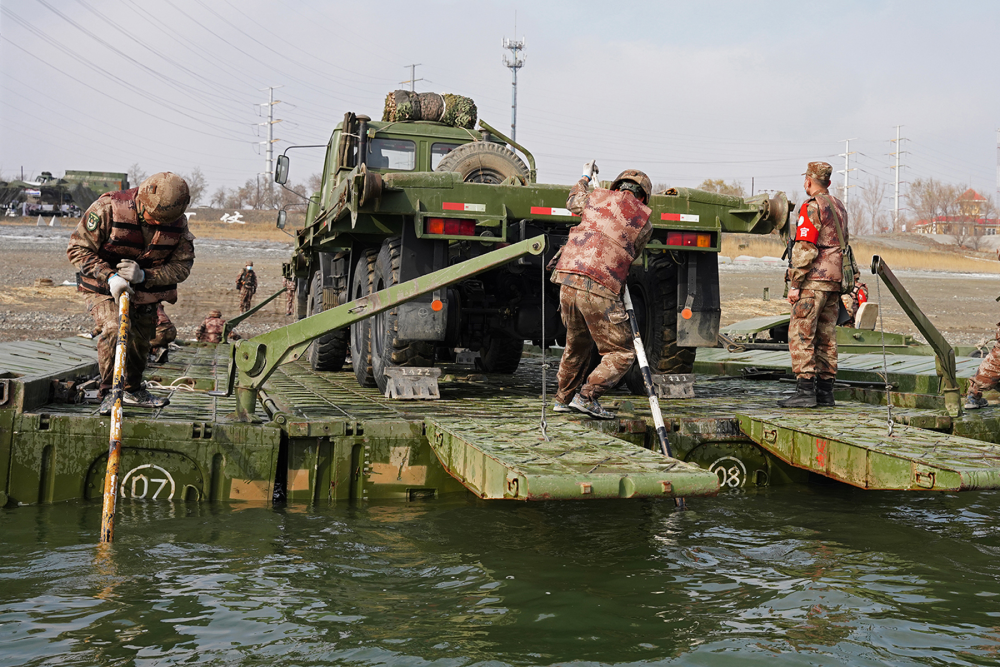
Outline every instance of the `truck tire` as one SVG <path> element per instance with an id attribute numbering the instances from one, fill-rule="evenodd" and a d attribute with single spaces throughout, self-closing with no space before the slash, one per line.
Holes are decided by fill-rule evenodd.
<path id="1" fill-rule="evenodd" d="M 349 337 L 349 329 L 342 328 L 315 339 L 309 347 L 308 356 L 310 365 L 313 370 L 338 372 L 342 370 L 346 359 Z M 315 271 L 311 280 L 308 305 L 308 316 L 323 312 L 323 281 L 321 271 Z"/>
<path id="2" fill-rule="evenodd" d="M 674 262 L 669 254 L 650 257 L 647 270 L 640 266 L 632 267 L 628 279 L 628 286 L 635 310 L 641 336 L 651 371 L 657 374 L 683 374 L 692 373 L 696 349 L 677 346 L 676 328 L 678 271 L 681 265 Z M 626 374 L 625 381 L 630 391 L 639 395 L 645 395 L 646 391 L 639 366 L 636 362 Z"/>
<path id="3" fill-rule="evenodd" d="M 486 373 L 513 374 L 519 366 L 522 356 L 524 344 L 524 340 L 501 332 L 493 332 L 480 350 L 480 356 L 476 361 L 477 368 Z"/>
<path id="4" fill-rule="evenodd" d="M 368 320 L 371 322 L 371 345 L 372 371 L 375 382 L 381 392 L 385 391 L 387 380 L 384 372 L 387 367 L 395 366 L 412 367 L 426 367 L 433 366 L 435 345 L 435 341 L 413 341 L 398 338 L 398 309 L 394 308 L 377 314 Z M 401 238 L 393 237 L 385 240 L 375 262 L 371 289 L 377 292 L 399 283 L 401 256 Z"/>
<path id="5" fill-rule="evenodd" d="M 372 366 L 371 318 L 366 318 L 355 323 L 350 326 L 350 351 L 353 369 L 358 383 L 363 387 L 376 387 Z M 349 294 L 349 300 L 354 300 L 370 294 L 374 273 L 374 268 L 378 253 L 373 249 L 365 249 L 361 253 L 354 271 Z"/>
<path id="6" fill-rule="evenodd" d="M 485 141 L 475 141 L 455 148 L 440 161 L 436 171 L 449 171 L 459 173 L 464 182 L 498 184 L 511 177 L 518 179 L 522 184 L 527 182 L 529 171 L 521 159 L 511 150 L 504 145 Z"/>

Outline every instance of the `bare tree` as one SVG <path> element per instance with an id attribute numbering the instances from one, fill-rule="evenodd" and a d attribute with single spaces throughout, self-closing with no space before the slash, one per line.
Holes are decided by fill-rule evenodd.
<path id="1" fill-rule="evenodd" d="M 875 178 L 870 178 L 861 188 L 861 197 L 854 200 L 860 199 L 859 204 L 862 217 L 859 229 L 869 229 L 873 235 L 882 233 L 889 227 L 887 219 L 882 207 L 888 185 Z"/>
<path id="2" fill-rule="evenodd" d="M 195 167 L 190 175 L 184 177 L 188 185 L 191 202 L 191 206 L 196 206 L 207 193 L 208 186 L 207 181 L 203 173 L 199 167 Z"/>
<path id="3" fill-rule="evenodd" d="M 740 197 L 745 199 L 746 195 L 744 187 L 740 182 L 734 180 L 730 183 L 726 183 L 723 179 L 705 179 L 698 187 L 697 189 L 720 194 Z"/>
<path id="4" fill-rule="evenodd" d="M 212 196 L 210 200 L 210 206 L 218 208 L 224 208 L 226 204 L 228 196 L 228 193 L 225 187 L 220 187 Z"/>
<path id="5" fill-rule="evenodd" d="M 306 184 L 307 192 L 313 193 L 320 192 L 322 185 L 322 173 L 315 173 L 308 178 Z M 654 191 L 657 192 L 661 191 L 658 186 L 654 186 Z M 666 189 L 665 185 L 662 189 Z"/>
<path id="6" fill-rule="evenodd" d="M 963 190 L 959 186 L 943 183 L 932 178 L 913 180 L 908 189 L 907 202 L 917 221 L 932 221 L 936 218 L 954 217 L 958 212 L 958 205 L 957 200 Z M 945 233 L 954 233 L 954 229 L 949 228 Z M 948 227 L 957 227 L 961 225 L 951 225 Z M 949 221 L 942 222 L 947 225 Z"/>
<path id="7" fill-rule="evenodd" d="M 128 169 L 128 176 L 131 187 L 138 187 L 148 176 L 142 169 L 138 163 L 133 163 Z"/>

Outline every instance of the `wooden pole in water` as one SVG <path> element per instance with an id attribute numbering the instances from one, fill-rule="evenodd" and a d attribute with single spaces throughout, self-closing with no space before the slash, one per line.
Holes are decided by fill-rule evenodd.
<path id="1" fill-rule="evenodd" d="M 122 405 L 126 352 L 130 331 L 129 308 L 130 303 L 129 294 L 126 290 L 119 298 L 119 327 L 115 358 L 112 392 L 114 402 L 111 413 L 111 425 L 107 467 L 104 487 L 102 520 L 100 534 L 100 543 L 108 543 L 113 542 L 121 446 Z"/>

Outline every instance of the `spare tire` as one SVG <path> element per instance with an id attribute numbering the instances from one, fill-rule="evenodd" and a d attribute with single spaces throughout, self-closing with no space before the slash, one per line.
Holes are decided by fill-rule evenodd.
<path id="1" fill-rule="evenodd" d="M 441 159 L 436 171 L 458 172 L 464 182 L 498 184 L 512 177 L 525 184 L 529 176 L 529 171 L 521 159 L 511 150 L 504 145 L 487 141 L 476 141 L 457 147 Z"/>

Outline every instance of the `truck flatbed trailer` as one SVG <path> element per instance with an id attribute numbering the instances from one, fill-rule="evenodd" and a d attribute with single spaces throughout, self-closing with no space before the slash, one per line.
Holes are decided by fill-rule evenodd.
<path id="1" fill-rule="evenodd" d="M 869 489 L 958 490 L 1000 488 L 1000 447 L 974 435 L 999 433 L 1000 408 L 989 408 L 954 418 L 941 408 L 899 407 L 892 412 L 897 423 L 892 437 L 886 435 L 885 407 L 841 398 L 836 408 L 777 411 L 773 402 L 791 387 L 784 383 L 698 375 L 695 398 L 660 401 L 676 460 L 651 451 L 656 439 L 647 402 L 624 393 L 608 395 L 606 403 L 618 409 L 618 419 L 603 422 L 578 415 L 547 415 L 547 442 L 540 428 L 542 367 L 539 355 L 527 355 L 514 375 L 485 375 L 466 365 L 444 364 L 438 401 L 387 400 L 378 390 L 358 387 L 352 373 L 314 371 L 303 360 L 281 365 L 262 387 L 253 423 L 236 421 L 236 399 L 209 393 L 226 382 L 229 346 L 191 343 L 172 351 L 170 363 L 149 367 L 146 379 L 169 389 L 172 404 L 158 411 L 125 408 L 121 496 L 138 499 L 309 503 L 378 500 L 416 501 L 453 493 L 472 493 L 483 499 L 576 499 L 702 496 L 720 491 L 829 478 Z M 97 404 L 73 402 L 73 383 L 96 373 L 95 342 L 73 337 L 65 340 L 25 341 L 0 345 L 0 462 L 2 499 L 7 506 L 101 497 L 107 450 L 108 418 L 99 416 Z M 718 365 L 717 350 L 702 350 L 703 363 Z M 548 392 L 555 390 L 554 373 L 548 373 Z M 734 373 L 746 359 L 728 367 Z"/>

